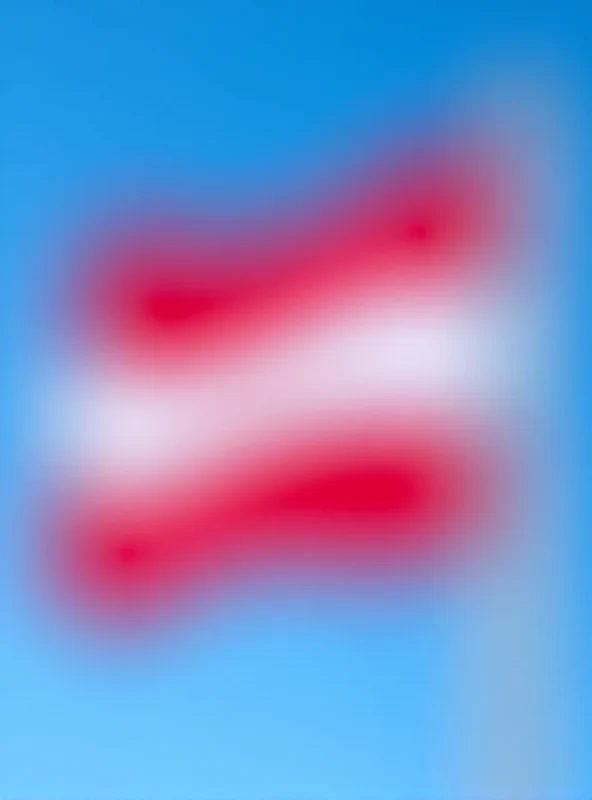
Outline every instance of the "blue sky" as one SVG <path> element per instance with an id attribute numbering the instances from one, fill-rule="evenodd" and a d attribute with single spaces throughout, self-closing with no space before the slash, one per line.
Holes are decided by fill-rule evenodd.
<path id="1" fill-rule="evenodd" d="M 0 9 L 2 213 L 3 217 L 2 302 L 2 530 L 0 566 L 0 800 L 466 800 L 450 771 L 450 745 L 456 718 L 448 703 L 450 631 L 454 628 L 454 604 L 434 586 L 411 595 L 353 599 L 313 588 L 304 601 L 300 586 L 272 582 L 234 596 L 205 622 L 192 615 L 140 647 L 115 652 L 63 626 L 30 597 L 23 573 L 28 536 L 25 396 L 35 360 L 34 301 L 53 283 L 56 234 L 78 223 L 99 199 L 142 186 L 147 176 L 189 194 L 198 190 L 208 203 L 242 209 L 297 190 L 360 153 L 384 129 L 402 138 L 444 113 L 473 74 L 493 63 L 532 63 L 562 74 L 574 109 L 576 177 L 587 163 L 587 84 L 592 76 L 589 11 L 574 2 L 425 3 L 370 0 L 237 0 L 164 3 L 153 0 L 20 0 Z M 574 638 L 569 686 L 560 687 L 573 709 L 572 765 L 537 799 L 574 800 L 592 795 L 592 729 L 587 718 L 592 706 L 588 684 L 592 643 L 586 611 L 591 561 L 584 493 L 590 465 L 582 435 L 589 374 L 575 359 L 585 352 L 591 324 L 586 320 L 588 240 L 583 235 L 569 262 L 575 346 L 566 371 L 578 384 L 564 399 L 569 419 L 570 505 L 557 533 L 571 542 L 569 626 Z M 579 180 L 576 227 L 591 207 Z M 473 800 L 507 800 L 482 793 Z"/>

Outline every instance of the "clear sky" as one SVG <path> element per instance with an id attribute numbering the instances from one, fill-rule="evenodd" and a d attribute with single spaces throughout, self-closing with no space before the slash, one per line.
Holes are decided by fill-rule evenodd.
<path id="1" fill-rule="evenodd" d="M 462 762 L 453 697 L 456 600 L 434 585 L 407 594 L 379 593 L 359 598 L 279 579 L 235 593 L 205 620 L 194 614 L 137 648 L 107 649 L 63 623 L 30 597 L 25 561 L 33 525 L 27 517 L 26 394 L 37 352 L 32 306 L 53 282 L 55 242 L 104 197 L 140 187 L 147 176 L 212 203 L 240 208 L 299 188 L 363 150 L 382 131 L 404 137 L 444 113 L 475 74 L 492 63 L 532 63 L 565 79 L 579 132 L 574 150 L 578 176 L 589 159 L 584 135 L 592 59 L 591 21 L 584 2 L 430 2 L 369 0 L 6 0 L 0 11 L 2 278 L 2 460 L 0 568 L 0 800 L 513 800 L 481 792 L 466 797 L 453 762 Z M 576 390 L 565 399 L 577 461 L 567 515 L 554 534 L 570 539 L 569 592 L 565 624 L 572 633 L 570 667 L 556 677 L 572 711 L 557 724 L 569 727 L 571 764 L 531 800 L 577 800 L 592 796 L 592 735 L 589 675 L 592 638 L 587 617 L 592 550 L 585 542 L 589 529 L 582 498 L 590 467 L 582 437 L 588 372 L 578 365 Z M 587 237 L 572 258 L 574 282 L 582 290 L 573 306 L 578 354 L 586 352 Z M 591 208 L 580 186 L 579 218 Z"/>

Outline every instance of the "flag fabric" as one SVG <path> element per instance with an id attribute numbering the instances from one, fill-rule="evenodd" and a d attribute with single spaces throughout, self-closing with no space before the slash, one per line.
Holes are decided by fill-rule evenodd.
<path id="1" fill-rule="evenodd" d="M 75 352 L 60 393 L 60 492 L 55 551 L 59 580 L 102 609 L 145 610 L 192 588 L 199 591 L 228 574 L 265 561 L 325 565 L 326 569 L 371 572 L 447 562 L 473 551 L 505 504 L 502 489 L 508 457 L 500 440 L 512 393 L 508 355 L 512 349 L 507 267 L 515 203 L 499 155 L 466 143 L 461 147 L 440 146 L 389 159 L 342 185 L 332 198 L 246 231 L 164 216 L 120 221 L 82 248 L 66 306 Z"/>

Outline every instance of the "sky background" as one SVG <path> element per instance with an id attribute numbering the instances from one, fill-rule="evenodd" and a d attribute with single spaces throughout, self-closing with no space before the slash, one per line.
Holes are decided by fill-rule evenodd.
<path id="1" fill-rule="evenodd" d="M 240 589 L 203 620 L 197 612 L 136 647 L 109 648 L 52 615 L 29 591 L 25 558 L 33 527 L 30 521 L 27 398 L 38 357 L 36 305 L 55 282 L 57 242 L 110 197 L 141 190 L 148 179 L 222 208 L 249 209 L 297 192 L 371 148 L 382 136 L 407 137 L 447 116 L 482 71 L 523 68 L 566 98 L 555 113 L 567 115 L 570 200 L 564 203 L 571 233 L 558 265 L 566 281 L 567 347 L 557 379 L 565 503 L 553 534 L 565 543 L 558 602 L 562 669 L 553 672 L 552 690 L 562 710 L 545 721 L 564 753 L 551 746 L 549 780 L 534 776 L 519 800 L 584 800 L 592 796 L 591 594 L 589 418 L 590 372 L 586 361 L 590 334 L 587 218 L 592 208 L 583 177 L 589 168 L 588 107 L 592 65 L 591 20 L 583 2 L 438 3 L 325 0 L 197 0 L 166 3 L 153 0 L 7 0 L 0 9 L 0 194 L 2 258 L 1 326 L 0 693 L 0 800 L 463 800 L 514 800 L 495 793 L 486 766 L 467 782 L 471 738 L 455 700 L 459 598 L 437 585 L 360 597 L 279 579 Z M 511 729 L 512 704 L 503 711 Z"/>

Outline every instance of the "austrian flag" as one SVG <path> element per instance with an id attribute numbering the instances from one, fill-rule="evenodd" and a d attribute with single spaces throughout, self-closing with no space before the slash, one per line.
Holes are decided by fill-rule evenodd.
<path id="1" fill-rule="evenodd" d="M 197 597 L 229 576 L 256 568 L 318 568 L 352 577 L 443 563 L 471 553 L 508 507 L 511 420 L 519 365 L 513 267 L 519 240 L 519 204 L 501 154 L 463 142 L 463 147 L 437 146 L 391 160 L 340 186 L 330 199 L 250 229 L 207 225 L 195 215 L 148 215 L 119 220 L 80 247 L 65 300 L 68 346 L 59 375 L 59 408 L 53 415 L 54 470 L 50 561 L 55 579 L 68 596 L 96 611 L 124 615 L 150 612 L 194 591 Z"/>

